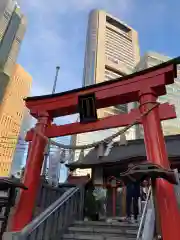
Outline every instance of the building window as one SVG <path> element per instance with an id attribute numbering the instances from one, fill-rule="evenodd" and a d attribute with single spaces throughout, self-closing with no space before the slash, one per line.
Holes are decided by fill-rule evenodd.
<path id="1" fill-rule="evenodd" d="M 107 57 L 109 61 L 114 62 L 112 63 L 118 64 L 120 62 L 115 58 L 111 57 Z"/>
<path id="2" fill-rule="evenodd" d="M 8 11 L 5 10 L 4 15 L 4 16 L 8 21 L 11 16 Z"/>
<path id="3" fill-rule="evenodd" d="M 105 81 L 106 81 L 110 80 L 115 79 L 123 76 L 112 71 L 106 69 L 105 72 Z"/>
<path id="4" fill-rule="evenodd" d="M 127 104 L 119 104 L 121 105 L 116 105 L 115 107 L 119 112 L 126 113 L 128 112 L 128 109 Z"/>
<path id="5" fill-rule="evenodd" d="M 106 16 L 106 21 L 110 24 L 121 30 L 126 33 L 130 32 L 130 29 L 123 24 L 112 18 L 108 16 Z"/>
<path id="6" fill-rule="evenodd" d="M 21 41 L 19 37 L 16 37 L 16 40 L 20 45 Z"/>

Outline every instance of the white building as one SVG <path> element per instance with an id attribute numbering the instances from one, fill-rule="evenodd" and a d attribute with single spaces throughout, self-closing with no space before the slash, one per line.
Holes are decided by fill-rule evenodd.
<path id="1" fill-rule="evenodd" d="M 139 53 L 138 36 L 137 32 L 133 29 L 118 19 L 110 15 L 103 11 L 93 10 L 89 16 L 86 44 L 84 67 L 83 86 L 86 86 L 118 78 L 126 75 L 132 73 L 134 68 L 140 59 Z M 119 130 L 118 128 L 89 133 L 81 134 L 72 137 L 72 143 L 79 145 L 95 142 L 111 135 Z M 126 104 L 100 109 L 98 111 L 98 117 L 101 118 L 120 113 L 127 112 L 133 108 L 133 104 Z M 135 128 L 131 129 L 127 135 L 127 139 L 131 139 L 135 138 Z M 90 170 L 78 170 L 75 172 L 79 175 L 81 174 L 83 175 L 90 172 Z M 75 155 L 75 160 L 79 159 L 78 158 L 79 152 L 77 151 Z"/>

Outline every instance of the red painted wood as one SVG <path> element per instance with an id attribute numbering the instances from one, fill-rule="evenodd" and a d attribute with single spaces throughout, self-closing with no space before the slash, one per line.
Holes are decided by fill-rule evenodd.
<path id="1" fill-rule="evenodd" d="M 162 179 L 158 179 L 156 182 L 155 194 L 157 201 L 157 209 L 155 209 L 159 211 L 160 218 L 160 222 L 162 233 L 162 239 L 165 240 L 172 240 L 170 239 L 176 240 L 180 239 L 180 230 L 179 226 L 180 214 L 178 207 L 173 185 Z M 171 168 L 170 167 L 166 147 L 162 130 L 158 110 L 154 108 L 147 116 L 142 119 L 143 123 L 144 131 L 144 137 L 147 156 L 147 160 L 156 164 L 158 164 L 167 169 Z M 156 96 L 154 96 L 153 91 L 148 90 L 147 92 L 140 96 L 140 104 L 142 104 L 141 109 L 142 113 L 146 111 L 148 108 L 147 104 L 143 105 L 146 102 L 156 101 Z"/>
<path id="2" fill-rule="evenodd" d="M 47 129 L 46 133 L 45 134 L 47 137 L 52 138 L 60 136 L 72 135 L 80 133 L 90 132 L 95 131 L 107 129 L 111 128 L 122 127 L 126 126 L 130 124 L 138 118 L 140 118 L 140 114 L 139 109 L 133 109 L 130 113 L 126 114 L 121 114 L 108 117 L 102 119 L 96 122 L 84 124 L 78 123 L 79 122 L 59 126 L 55 125 L 53 125 Z M 167 104 L 169 103 L 164 103 L 159 106 L 159 112 L 161 120 L 171 119 L 176 117 L 174 106 Z M 27 132 L 26 141 L 31 141 L 33 137 L 33 130 L 31 130 Z M 138 122 L 141 123 L 141 121 Z"/>
<path id="3" fill-rule="evenodd" d="M 25 227 L 32 219 L 33 212 L 39 187 L 40 177 L 41 170 L 44 157 L 44 151 L 46 143 L 44 140 L 37 135 L 34 135 L 28 154 L 27 162 L 24 177 L 24 183 L 28 190 L 24 191 L 23 189 L 21 192 L 19 200 L 15 209 L 15 212 L 12 219 L 11 230 L 14 231 L 18 231 Z M 45 128 L 47 127 L 48 121 L 48 117 L 49 116 L 41 117 L 41 118 L 39 122 L 36 126 L 37 131 L 45 132 Z"/>
<path id="4" fill-rule="evenodd" d="M 78 96 L 89 93 L 95 93 L 97 101 L 97 108 L 102 108 L 119 104 L 125 104 L 123 103 L 133 102 L 138 100 L 138 96 L 139 90 L 147 87 L 148 85 L 154 88 L 158 96 L 164 94 L 165 94 L 165 84 L 169 84 L 174 82 L 174 78 L 172 76 L 174 73 L 174 65 L 172 64 L 168 66 L 139 76 L 131 77 L 123 81 L 119 80 L 110 82 L 104 85 L 96 85 L 89 89 L 85 90 L 80 90 L 76 92 L 65 94 L 60 95 L 62 96 L 53 97 L 50 94 L 46 99 L 40 100 L 30 100 L 26 101 L 26 105 L 31 111 L 34 116 L 37 117 L 39 111 L 47 111 L 52 117 L 56 117 L 68 115 L 72 114 L 77 113 Z"/>

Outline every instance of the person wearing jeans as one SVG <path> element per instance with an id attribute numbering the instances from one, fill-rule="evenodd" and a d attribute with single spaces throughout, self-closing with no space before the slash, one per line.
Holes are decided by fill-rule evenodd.
<path id="1" fill-rule="evenodd" d="M 128 184 L 127 183 L 126 194 L 126 208 L 127 220 L 129 221 L 131 220 L 131 216 L 132 212 L 131 213 L 132 202 L 133 204 L 133 210 L 134 220 L 137 221 L 138 219 L 139 209 L 138 200 L 140 196 L 140 184 L 137 182 L 133 182 Z"/>

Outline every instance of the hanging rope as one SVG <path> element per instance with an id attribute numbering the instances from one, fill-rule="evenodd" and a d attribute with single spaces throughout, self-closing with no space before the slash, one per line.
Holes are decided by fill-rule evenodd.
<path id="1" fill-rule="evenodd" d="M 138 124 L 141 119 L 142 118 L 147 115 L 154 109 L 158 106 L 159 106 L 160 103 L 148 102 L 142 105 L 148 104 L 153 104 L 155 105 L 150 108 L 144 113 L 139 116 L 141 117 L 137 119 L 131 124 L 130 124 L 117 132 L 118 133 L 113 134 L 110 136 L 104 139 L 94 143 L 83 145 L 73 146 L 75 145 L 68 145 L 62 144 L 50 139 L 34 129 L 34 132 L 43 138 L 47 141 L 51 142 L 49 143 L 60 148 L 72 150 L 81 150 L 93 148 L 99 146 L 99 145 L 104 143 L 105 144 L 109 144 L 112 140 L 120 135 L 124 134 L 128 130 L 133 126 L 137 124 Z"/>

